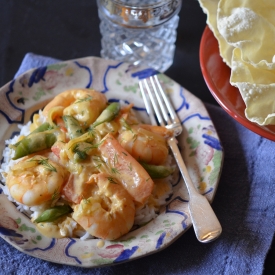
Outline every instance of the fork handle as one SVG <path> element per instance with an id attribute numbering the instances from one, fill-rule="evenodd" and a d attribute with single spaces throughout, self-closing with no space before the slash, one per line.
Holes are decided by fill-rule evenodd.
<path id="1" fill-rule="evenodd" d="M 188 190 L 189 196 L 189 209 L 191 218 L 196 236 L 199 241 L 203 243 L 207 243 L 212 241 L 219 237 L 222 231 L 222 228 L 209 202 L 206 197 L 200 194 L 196 190 L 187 170 L 186 166 L 182 158 L 181 154 L 177 145 L 177 141 L 175 137 L 171 137 L 168 141 L 168 143 L 173 153 Z"/>

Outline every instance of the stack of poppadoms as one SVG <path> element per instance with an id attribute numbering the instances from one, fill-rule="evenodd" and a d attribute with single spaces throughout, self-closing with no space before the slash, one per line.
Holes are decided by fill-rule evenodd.
<path id="1" fill-rule="evenodd" d="M 251 121 L 261 125 L 275 124 L 275 0 L 199 0 L 201 6 L 203 10 L 207 15 L 207 23 L 210 28 L 217 39 L 219 44 L 220 54 L 224 61 L 231 69 L 230 83 L 238 88 L 246 105 L 245 116 Z"/>

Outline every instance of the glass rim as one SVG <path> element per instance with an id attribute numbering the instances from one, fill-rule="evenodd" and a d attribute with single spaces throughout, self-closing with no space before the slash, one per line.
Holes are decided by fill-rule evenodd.
<path id="1" fill-rule="evenodd" d="M 112 21 L 126 27 L 132 27 L 145 28 L 149 26 L 155 25 L 160 25 L 170 19 L 171 17 L 179 12 L 182 4 L 182 0 L 161 0 L 156 3 L 146 4 L 134 4 L 130 5 L 129 3 L 123 2 L 120 0 L 97 0 L 98 6 L 104 14 L 106 16 Z"/>
<path id="2" fill-rule="evenodd" d="M 122 0 L 102 0 L 99 2 L 111 2 L 115 5 L 117 6 L 121 6 L 127 8 L 129 8 L 137 10 L 141 10 L 151 8 L 163 7 L 162 6 L 173 4 L 171 5 L 177 5 L 182 1 L 180 0 L 160 0 L 154 3 L 147 4 L 145 3 L 141 3 L 143 4 L 138 3 L 132 4 Z"/>

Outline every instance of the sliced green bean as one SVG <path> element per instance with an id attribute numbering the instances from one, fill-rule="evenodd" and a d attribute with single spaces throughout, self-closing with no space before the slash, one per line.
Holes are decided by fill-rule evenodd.
<path id="1" fill-rule="evenodd" d="M 66 127 L 68 131 L 69 137 L 71 139 L 81 136 L 83 134 L 83 130 L 79 123 L 73 116 L 66 115 L 62 117 L 65 123 L 65 127 Z"/>
<path id="2" fill-rule="evenodd" d="M 30 133 L 30 135 L 34 133 L 42 132 L 53 129 L 53 127 L 47 122 L 44 123 L 39 126 L 34 130 Z"/>
<path id="3" fill-rule="evenodd" d="M 89 127 L 90 129 L 95 127 L 105 122 L 109 122 L 113 120 L 118 114 L 120 110 L 120 104 L 116 102 L 113 102 L 105 108 L 93 124 Z"/>
<path id="4" fill-rule="evenodd" d="M 48 209 L 43 212 L 34 222 L 38 223 L 43 222 L 51 222 L 66 214 L 68 214 L 72 212 L 72 208 L 68 205 L 63 205 L 61 206 L 56 206 Z"/>
<path id="5" fill-rule="evenodd" d="M 16 148 L 15 149 L 15 153 L 13 158 L 11 159 L 15 160 L 17 159 L 36 152 L 49 148 L 55 143 L 57 139 L 55 134 L 50 132 L 38 132 L 40 133 L 35 133 L 31 135 L 26 137 L 22 140 L 20 142 Z"/>
<path id="6" fill-rule="evenodd" d="M 20 141 L 10 146 L 13 148 L 18 146 L 22 140 L 23 140 L 28 137 L 32 135 L 33 134 L 37 133 L 42 132 L 53 129 L 53 127 L 47 122 L 44 123 L 39 126 L 28 135 L 25 137 Z"/>
<path id="7" fill-rule="evenodd" d="M 153 165 L 142 162 L 140 163 L 143 167 L 148 173 L 152 179 L 157 179 L 164 178 L 172 174 L 175 170 L 173 167 L 170 167 L 158 165 Z"/>

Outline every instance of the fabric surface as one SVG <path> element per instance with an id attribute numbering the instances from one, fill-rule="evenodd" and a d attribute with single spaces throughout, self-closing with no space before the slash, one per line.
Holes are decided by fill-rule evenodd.
<path id="1" fill-rule="evenodd" d="M 167 248 L 154 254 L 129 262 L 114 266 L 90 269 L 71 266 L 66 266 L 41 260 L 30 256 L 17 250 L 0 238 L 0 274 L 111 274 L 190 274 L 194 275 L 199 274 L 262 274 L 265 258 L 272 241 L 275 224 L 274 214 L 275 206 L 275 200 L 273 195 L 275 191 L 275 176 L 272 169 L 275 165 L 275 148 L 273 142 L 263 138 L 245 128 L 234 120 L 224 111 L 219 107 L 211 105 L 206 105 L 213 122 L 219 134 L 224 150 L 224 163 L 219 185 L 213 204 L 213 208 L 223 227 L 223 232 L 220 238 L 210 244 L 202 244 L 198 242 L 192 228 Z M 56 59 L 31 54 L 27 54 L 16 76 L 31 68 L 54 63 Z"/>

